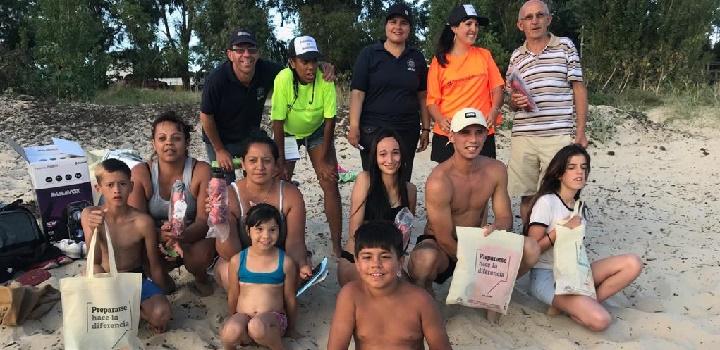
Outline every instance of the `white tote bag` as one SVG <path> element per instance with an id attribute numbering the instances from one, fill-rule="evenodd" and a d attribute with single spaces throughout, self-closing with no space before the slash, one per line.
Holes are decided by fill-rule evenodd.
<path id="1" fill-rule="evenodd" d="M 458 240 L 457 249 L 457 262 L 446 303 L 451 304 L 459 304 L 470 307 L 486 309 L 506 314 L 522 257 L 524 240 L 523 236 L 503 230 L 497 230 L 485 237 L 484 228 L 468 227 L 455 227 Z"/>
<path id="2" fill-rule="evenodd" d="M 596 298 L 596 292 L 592 272 L 584 244 L 585 228 L 584 223 L 573 229 L 563 226 L 570 220 L 558 220 L 555 225 L 556 235 L 553 250 L 554 261 L 553 270 L 556 287 L 555 292 L 556 295 L 583 295 Z M 582 216 L 582 205 L 581 201 L 576 201 L 571 218 L 575 216 Z"/>
<path id="3" fill-rule="evenodd" d="M 65 349 L 95 349 L 99 350 L 112 349 L 143 349 L 142 345 L 137 337 L 140 315 L 141 273 L 118 273 L 111 238 L 105 225 L 105 236 L 108 247 L 110 273 L 94 273 L 93 266 L 98 230 L 94 232 L 91 242 L 86 262 L 87 267 L 85 276 L 78 276 L 60 279 L 60 285 L 63 320 L 63 335 Z"/>

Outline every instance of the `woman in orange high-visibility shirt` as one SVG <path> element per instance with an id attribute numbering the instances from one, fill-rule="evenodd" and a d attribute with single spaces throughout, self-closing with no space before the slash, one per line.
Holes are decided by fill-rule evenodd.
<path id="1" fill-rule="evenodd" d="M 472 5 L 457 5 L 452 11 L 438 41 L 436 51 L 428 72 L 427 93 L 427 101 L 428 109 L 435 123 L 433 130 L 431 160 L 441 163 L 453 155 L 453 147 L 448 142 L 450 121 L 455 112 L 463 108 L 470 107 L 480 110 L 487 119 L 488 134 L 480 155 L 495 158 L 495 149 L 494 126 L 503 120 L 499 111 L 503 101 L 503 80 L 489 50 L 473 46 L 480 26 L 487 26 L 488 18 L 480 17 Z"/>

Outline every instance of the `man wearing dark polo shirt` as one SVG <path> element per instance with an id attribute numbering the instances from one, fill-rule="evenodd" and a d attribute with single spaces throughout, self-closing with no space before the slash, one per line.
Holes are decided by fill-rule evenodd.
<path id="1" fill-rule="evenodd" d="M 231 158 L 239 156 L 241 142 L 253 133 L 261 132 L 260 125 L 266 99 L 272 89 L 275 77 L 283 66 L 260 58 L 260 54 L 254 34 L 248 30 L 240 28 L 231 33 L 226 52 L 228 60 L 218 67 L 207 77 L 203 91 L 200 117 L 203 130 L 203 137 L 210 161 L 217 160 L 220 167 L 225 171 L 227 181 L 231 182 L 235 180 Z M 334 80 L 334 66 L 324 63 L 324 80 Z"/>
<path id="2" fill-rule="evenodd" d="M 415 151 L 421 151 L 427 148 L 430 120 L 425 101 L 427 74 L 427 64 L 423 55 L 420 51 L 406 44 L 412 27 L 412 16 L 411 9 L 403 3 L 396 3 L 389 8 L 386 16 L 385 29 L 386 41 L 366 46 L 360 53 L 355 64 L 351 83 L 350 126 L 347 139 L 352 145 L 360 149 L 363 169 L 367 170 L 368 165 L 369 147 L 380 128 L 388 128 L 396 131 L 402 139 L 402 147 L 406 153 L 403 160 L 407 166 L 406 181 L 410 181 Z"/>

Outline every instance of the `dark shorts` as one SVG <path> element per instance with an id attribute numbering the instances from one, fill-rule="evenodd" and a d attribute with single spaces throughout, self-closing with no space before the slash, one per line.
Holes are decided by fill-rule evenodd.
<path id="1" fill-rule="evenodd" d="M 453 275 L 456 264 L 458 262 L 444 252 L 444 251 L 440 250 L 441 253 L 446 255 L 448 259 L 448 266 L 446 270 L 438 274 L 435 279 L 434 282 L 438 284 L 442 284 Z M 416 245 L 425 240 L 430 239 L 437 242 L 435 237 L 432 235 L 428 235 L 424 234 L 417 237 Z"/>
<path id="2" fill-rule="evenodd" d="M 437 134 L 433 134 L 431 144 L 432 142 L 430 160 L 441 163 L 448 159 L 453 155 L 454 151 L 453 145 L 449 142 L 449 138 L 445 136 Z M 486 138 L 480 153 L 480 155 L 486 156 L 495 159 L 496 157 L 496 150 L 495 135 L 488 135 Z"/>
<path id="3" fill-rule="evenodd" d="M 305 145 L 306 150 L 310 150 L 314 148 L 323 144 L 324 140 L 324 127 L 325 123 L 324 122 L 310 135 L 309 135 L 304 138 L 297 138 L 296 136 L 296 140 L 298 147 Z M 288 133 L 285 133 L 285 136 L 295 136 Z"/>
<path id="4" fill-rule="evenodd" d="M 223 145 L 227 151 L 231 154 L 233 158 L 239 158 L 242 147 L 244 141 L 238 141 L 236 142 L 224 142 Z M 211 163 L 216 160 L 216 155 L 214 149 L 210 143 L 206 141 L 205 146 L 208 157 L 208 163 Z M 236 180 L 236 176 L 234 171 L 230 172 L 224 173 L 227 183 L 230 184 Z M 260 135 L 267 136 L 267 133 L 261 129 L 250 131 L 250 135 Z"/>

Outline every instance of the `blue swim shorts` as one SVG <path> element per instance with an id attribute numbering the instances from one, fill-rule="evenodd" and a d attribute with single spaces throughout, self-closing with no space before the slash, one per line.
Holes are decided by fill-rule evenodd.
<path id="1" fill-rule="evenodd" d="M 143 277 L 142 281 L 141 294 L 141 302 L 149 298 L 159 294 L 164 294 L 162 289 L 149 278 Z"/>

